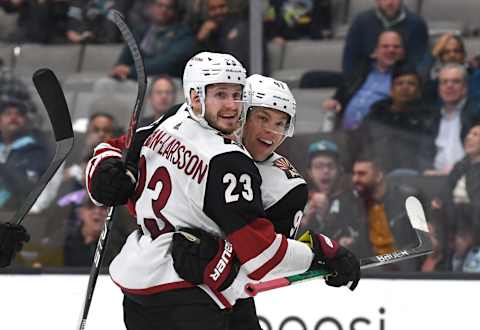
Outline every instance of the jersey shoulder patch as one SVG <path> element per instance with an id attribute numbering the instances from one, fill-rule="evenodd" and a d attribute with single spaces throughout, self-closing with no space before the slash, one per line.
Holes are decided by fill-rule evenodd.
<path id="1" fill-rule="evenodd" d="M 288 179 L 302 178 L 301 174 L 299 172 L 292 164 L 289 160 L 284 157 L 281 156 L 273 161 L 273 165 L 278 168 L 284 172 Z"/>

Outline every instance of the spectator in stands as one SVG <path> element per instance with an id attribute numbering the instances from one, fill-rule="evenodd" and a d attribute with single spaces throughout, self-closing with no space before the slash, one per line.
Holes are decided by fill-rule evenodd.
<path id="1" fill-rule="evenodd" d="M 116 126 L 115 119 L 111 114 L 103 112 L 95 112 L 89 117 L 87 127 L 85 133 L 79 132 L 75 132 L 75 143 L 72 151 L 67 158 L 65 163 L 65 167 L 62 167 L 61 180 L 62 184 L 53 191 L 49 193 L 56 198 L 70 200 L 70 197 L 74 199 L 83 194 L 77 194 L 83 189 L 84 185 L 85 158 L 90 158 L 93 152 L 93 148 L 100 143 L 108 140 L 121 133 Z M 46 190 L 55 188 L 49 185 Z M 54 181 L 56 176 L 61 174 L 57 173 L 52 181 Z"/>
<path id="2" fill-rule="evenodd" d="M 208 18 L 208 0 L 179 0 L 183 13 L 183 22 L 189 26 L 196 34 L 204 21 L 205 22 Z"/>
<path id="3" fill-rule="evenodd" d="M 196 35 L 198 45 L 201 51 L 209 51 L 214 52 L 229 53 L 235 56 L 245 67 L 249 68 L 249 29 L 248 20 L 238 15 L 233 15 L 229 6 L 227 0 L 208 0 L 208 19 L 203 22 Z"/>
<path id="4" fill-rule="evenodd" d="M 147 11 L 150 0 L 115 0 L 116 3 L 115 6 L 122 14 L 123 12 L 129 27 L 134 27 L 140 30 L 147 27 L 149 19 Z M 187 1 L 185 0 L 178 0 L 181 1 Z"/>
<path id="5" fill-rule="evenodd" d="M 314 221 L 320 224 L 328 211 L 330 194 L 332 194 L 339 175 L 339 167 L 338 150 L 337 146 L 333 141 L 327 140 L 322 140 L 313 143 L 309 146 L 307 154 L 308 162 L 308 166 L 307 170 L 309 182 L 309 203 L 305 213 L 305 217 L 306 221 L 310 222 Z"/>
<path id="6" fill-rule="evenodd" d="M 358 14 L 353 20 L 347 35 L 343 55 L 343 73 L 347 76 L 351 75 L 358 64 L 368 59 L 374 50 L 379 34 L 385 30 L 395 30 L 400 33 L 404 42 L 405 51 L 408 59 L 414 63 L 417 63 L 422 60 L 427 50 L 428 44 L 428 31 L 427 26 L 423 18 L 409 11 L 404 5 L 402 0 L 376 0 L 376 7 Z"/>
<path id="7" fill-rule="evenodd" d="M 444 217 L 443 225 L 447 232 L 452 233 L 458 231 L 460 219 L 463 219 L 469 223 L 469 229 L 474 235 L 473 237 L 476 245 L 480 245 L 480 146 L 480 122 L 478 122 L 469 130 L 464 142 L 464 148 L 466 155 L 463 159 L 456 163 L 451 172 L 449 173 L 445 191 L 434 199 L 432 206 L 437 209 L 443 209 Z"/>
<path id="8" fill-rule="evenodd" d="M 377 102 L 372 105 L 370 113 L 366 116 L 359 129 L 357 141 L 361 142 L 360 149 L 372 152 L 377 155 L 381 156 L 382 166 L 386 173 L 403 173 L 418 174 L 432 166 L 432 155 L 434 136 L 430 128 L 433 116 L 432 112 L 422 99 L 422 83 L 419 75 L 413 65 L 404 65 L 396 67 L 393 71 L 390 96 Z"/>
<path id="9" fill-rule="evenodd" d="M 308 160 L 309 200 L 302 221 L 302 226 L 310 230 L 321 232 L 336 240 L 340 244 L 351 249 L 359 257 L 365 257 L 371 255 L 365 240 L 361 245 L 360 232 L 365 231 L 365 224 L 361 222 L 364 217 L 353 194 L 351 185 L 346 186 L 342 181 L 343 175 L 339 161 L 339 157 L 337 145 L 333 141 L 327 140 L 321 140 L 311 144 L 308 149 Z"/>
<path id="10" fill-rule="evenodd" d="M 66 34 L 69 41 L 73 43 L 80 43 L 84 42 L 95 43 L 113 43 L 119 41 L 119 35 L 118 30 L 114 24 L 108 20 L 106 16 L 109 10 L 112 9 L 117 1 L 101 1 L 97 0 L 91 1 L 77 0 L 73 0 L 70 4 L 68 12 L 68 24 Z M 114 8 L 118 10 L 120 8 Z"/>
<path id="11" fill-rule="evenodd" d="M 105 207 L 97 206 L 91 201 L 86 193 L 80 205 L 76 210 L 76 214 L 79 224 L 75 229 L 70 232 L 67 232 L 64 249 L 64 262 L 65 266 L 87 267 L 91 265 L 98 240 L 102 231 L 105 221 L 107 215 L 107 211 Z"/>
<path id="12" fill-rule="evenodd" d="M 405 212 L 404 202 L 408 196 L 417 195 L 417 191 L 412 187 L 402 184 L 387 182 L 380 162 L 370 155 L 363 155 L 356 160 L 353 167 L 352 182 L 356 193 L 360 202 L 364 207 L 367 226 L 367 236 L 370 242 L 374 254 L 390 253 L 396 250 L 417 244 L 417 239 L 414 231 Z"/>
<path id="13" fill-rule="evenodd" d="M 336 184 L 340 170 L 338 148 L 334 141 L 323 139 L 310 145 L 307 152 L 308 164 L 308 177 L 311 182 L 311 186 L 310 191 L 318 193 L 327 194 L 327 195 L 332 193 Z"/>
<path id="14" fill-rule="evenodd" d="M 160 75 L 152 80 L 148 96 L 149 103 L 153 113 L 151 116 L 146 117 L 141 121 L 140 126 L 143 126 L 149 124 L 158 119 L 173 106 L 176 99 L 176 86 L 174 82 L 170 76 L 166 75 Z"/>
<path id="15" fill-rule="evenodd" d="M 114 136 L 118 135 L 115 119 L 111 114 L 103 112 L 94 112 L 88 119 L 86 130 L 84 133 L 80 132 L 76 132 L 76 137 L 75 135 L 76 142 L 73 149 L 66 162 L 68 166 L 73 165 L 77 166 L 87 154 L 91 156 L 91 153 L 94 147 L 100 143 L 106 141 Z M 78 169 L 75 169 L 75 173 L 77 173 Z"/>
<path id="16" fill-rule="evenodd" d="M 151 20 L 149 26 L 145 29 L 139 30 L 134 32 L 140 43 L 140 47 L 144 58 L 145 68 L 147 75 L 151 75 L 168 74 L 175 77 L 180 77 L 183 72 L 183 68 L 186 62 L 194 51 L 195 42 L 195 38 L 189 27 L 188 27 L 179 22 L 177 0 L 150 0 L 148 7 L 148 12 Z M 122 51 L 118 60 L 111 73 L 111 76 L 118 80 L 132 79 L 136 79 L 136 74 L 133 63 L 133 59 L 128 48 L 126 46 Z"/>
<path id="17" fill-rule="evenodd" d="M 264 16 L 264 27 L 266 31 L 266 38 L 281 45 L 288 40 L 294 40 L 308 38 L 315 39 L 319 39 L 331 36 L 332 31 L 331 0 L 321 0 L 317 1 L 311 0 L 269 0 L 270 4 Z"/>
<path id="18" fill-rule="evenodd" d="M 65 41 L 65 34 L 69 2 L 65 0 L 53 1 L 9 0 L 1 0 L 0 6 L 6 13 L 18 13 L 17 28 L 10 41 L 18 43 L 30 42 L 35 43 L 56 43 Z"/>
<path id="19" fill-rule="evenodd" d="M 432 128 L 435 138 L 435 147 L 434 170 L 426 170 L 425 175 L 444 175 L 449 173 L 455 163 L 464 157 L 465 154 L 462 142 L 471 127 L 478 119 L 478 104 L 471 98 L 467 97 L 468 86 L 467 85 L 467 75 L 465 67 L 458 64 L 446 64 L 439 72 L 439 94 L 442 104 L 440 111 L 436 111 Z"/>
<path id="20" fill-rule="evenodd" d="M 10 91 L 10 92 L 0 94 L 0 208 L 7 209 L 16 209 L 26 196 L 31 190 L 33 186 L 46 169 L 49 161 L 49 154 L 48 149 L 34 133 L 29 117 L 32 107 L 31 102 L 24 98 L 22 93 Z M 2 92 L 6 91 L 3 85 Z"/>
<path id="21" fill-rule="evenodd" d="M 345 129 L 350 130 L 358 128 L 362 120 L 368 113 L 372 104 L 377 101 L 388 97 L 390 90 L 392 69 L 395 64 L 404 58 L 404 50 L 402 40 L 400 34 L 394 31 L 385 31 L 380 34 L 378 38 L 377 46 L 373 54 L 373 62 L 366 61 L 352 77 L 345 79 L 344 83 L 338 88 L 332 99 L 326 100 L 323 104 L 323 108 L 328 111 L 334 111 L 337 113 L 336 117 L 336 126 Z"/>
<path id="22" fill-rule="evenodd" d="M 468 90 L 469 96 L 474 97 L 480 96 L 480 70 L 470 64 L 467 60 L 467 55 L 465 46 L 462 37 L 449 32 L 442 35 L 437 41 L 432 49 L 431 54 L 427 54 L 421 66 L 424 72 L 422 73 L 425 78 L 426 84 L 426 96 L 434 102 L 438 101 L 438 73 L 442 66 L 449 63 L 456 63 L 466 67 L 468 78 Z"/>
<path id="23" fill-rule="evenodd" d="M 116 125 L 114 117 L 108 113 L 95 113 L 90 116 L 86 134 L 84 150 L 91 150 L 100 143 L 112 138 L 120 132 L 116 132 Z"/>

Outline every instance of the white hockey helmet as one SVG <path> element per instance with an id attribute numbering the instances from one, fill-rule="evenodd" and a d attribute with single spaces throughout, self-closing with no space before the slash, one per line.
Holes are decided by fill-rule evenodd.
<path id="1" fill-rule="evenodd" d="M 247 113 L 253 107 L 264 107 L 276 110 L 287 114 L 290 118 L 289 122 L 283 135 L 290 137 L 293 136 L 294 130 L 296 111 L 296 102 L 293 95 L 286 83 L 275 79 L 257 74 L 254 74 L 247 78 L 244 93 L 244 100 Z"/>
<path id="2" fill-rule="evenodd" d="M 242 64 L 234 57 L 229 54 L 206 52 L 201 52 L 192 57 L 186 64 L 183 76 L 183 89 L 186 102 L 190 107 L 192 103 L 190 93 L 192 89 L 199 95 L 202 109 L 201 117 L 205 116 L 205 100 L 206 86 L 218 83 L 228 83 L 239 84 L 245 87 L 246 71 Z"/>

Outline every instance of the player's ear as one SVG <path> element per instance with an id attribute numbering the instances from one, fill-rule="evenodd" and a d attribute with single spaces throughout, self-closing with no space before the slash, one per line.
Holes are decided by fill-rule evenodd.
<path id="1" fill-rule="evenodd" d="M 199 94 L 193 89 L 191 89 L 190 92 L 190 96 L 192 109 L 196 112 L 200 112 L 201 110 L 201 103 Z"/>

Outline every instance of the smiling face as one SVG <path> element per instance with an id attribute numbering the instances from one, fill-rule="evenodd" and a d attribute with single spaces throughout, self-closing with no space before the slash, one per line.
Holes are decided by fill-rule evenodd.
<path id="1" fill-rule="evenodd" d="M 274 152 L 283 141 L 285 137 L 285 135 L 279 132 L 285 132 L 287 126 L 289 121 L 289 116 L 285 113 L 265 107 L 252 107 L 249 111 L 243 130 L 242 142 L 245 147 L 251 154 L 255 161 L 264 161 L 270 154 Z"/>
<path id="2" fill-rule="evenodd" d="M 213 84 L 206 87 L 205 108 L 205 119 L 210 126 L 227 135 L 231 134 L 239 128 L 240 121 L 239 120 L 243 108 L 242 95 L 243 86 L 239 84 L 223 83 L 216 84 Z M 200 99 L 197 93 L 192 92 L 191 96 L 192 100 L 192 107 L 195 113 L 200 114 L 201 112 L 201 106 Z"/>
<path id="3" fill-rule="evenodd" d="M 386 69 L 392 67 L 395 63 L 404 58 L 405 53 L 401 37 L 397 32 L 391 31 L 386 31 L 381 34 L 378 39 L 377 45 L 373 55 L 377 62 L 378 66 L 382 69 Z"/>

